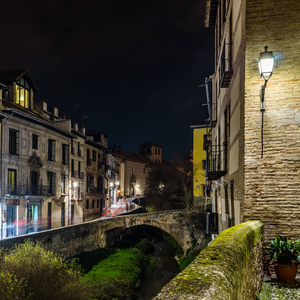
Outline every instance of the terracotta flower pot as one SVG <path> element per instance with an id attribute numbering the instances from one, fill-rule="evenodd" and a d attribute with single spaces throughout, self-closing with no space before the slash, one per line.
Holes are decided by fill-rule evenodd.
<path id="1" fill-rule="evenodd" d="M 282 283 L 293 283 L 297 274 L 298 265 L 297 264 L 289 265 L 280 264 L 276 264 L 275 267 L 275 273 L 276 271 L 278 281 Z"/>

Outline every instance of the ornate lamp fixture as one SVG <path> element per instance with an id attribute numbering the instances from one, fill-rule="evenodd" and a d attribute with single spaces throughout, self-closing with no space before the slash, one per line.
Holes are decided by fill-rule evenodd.
<path id="1" fill-rule="evenodd" d="M 264 85 L 261 86 L 261 95 L 260 93 L 261 99 L 261 106 L 262 118 L 261 137 L 262 145 L 261 156 L 263 159 L 263 116 L 265 109 L 265 104 L 264 99 L 265 93 L 265 89 L 268 81 L 272 75 L 273 71 L 274 63 L 274 58 L 273 53 L 272 51 L 268 51 L 268 46 L 265 46 L 265 51 L 260 53 L 260 57 L 258 59 L 258 64 L 260 75 L 264 80 L 265 81 Z"/>

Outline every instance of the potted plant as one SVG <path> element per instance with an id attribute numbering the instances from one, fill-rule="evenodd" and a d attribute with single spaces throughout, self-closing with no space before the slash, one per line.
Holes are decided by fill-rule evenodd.
<path id="1" fill-rule="evenodd" d="M 278 235 L 274 240 L 271 240 L 269 248 L 271 256 L 271 261 L 273 260 L 275 264 L 275 270 L 278 280 L 283 283 L 293 283 L 295 278 L 297 274 L 297 270 L 300 259 L 300 241 L 290 240 L 286 237 L 282 237 Z"/>

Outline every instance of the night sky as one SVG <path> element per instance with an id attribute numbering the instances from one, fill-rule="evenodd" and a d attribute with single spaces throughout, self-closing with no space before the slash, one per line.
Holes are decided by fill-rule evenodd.
<path id="1" fill-rule="evenodd" d="M 109 136 L 109 144 L 120 146 L 124 149 L 137 152 L 139 144 L 150 140 L 162 145 L 164 159 L 171 159 L 175 153 L 187 156 L 192 148 L 192 135 L 189 125 L 202 124 L 207 117 L 207 109 L 201 105 L 206 102 L 205 89 L 197 86 L 204 83 L 205 77 L 213 74 L 213 35 L 213 31 L 204 28 L 205 0 L 53 0 L 49 1 L 39 0 L 8 0 L 1 4 L 0 34 L 1 38 L 0 58 L 2 70 L 27 68 L 38 89 L 34 100 L 47 101 L 49 105 L 58 107 L 60 116 L 64 115 L 74 121 L 78 118 L 88 128 L 102 131 Z"/>

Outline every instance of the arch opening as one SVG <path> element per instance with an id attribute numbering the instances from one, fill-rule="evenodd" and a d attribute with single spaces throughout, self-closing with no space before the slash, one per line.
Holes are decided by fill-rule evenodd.
<path id="1" fill-rule="evenodd" d="M 172 246 L 174 250 L 174 255 L 180 255 L 184 253 L 183 249 L 179 242 L 171 235 L 163 229 L 150 225 L 137 225 L 127 228 L 123 228 L 119 227 L 111 229 L 106 232 L 106 237 L 107 247 L 126 248 L 133 247 L 137 244 L 143 239 L 147 239 L 153 242 L 153 243 L 160 239 L 164 240 Z"/>

